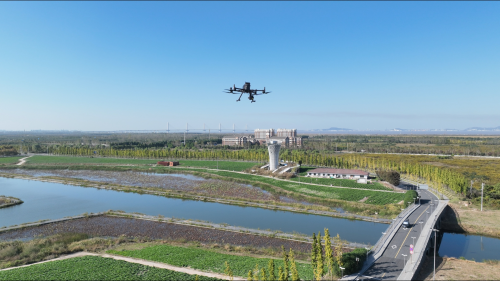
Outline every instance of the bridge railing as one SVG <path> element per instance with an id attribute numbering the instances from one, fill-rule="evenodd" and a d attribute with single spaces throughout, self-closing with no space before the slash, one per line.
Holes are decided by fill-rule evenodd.
<path id="1" fill-rule="evenodd" d="M 415 254 L 416 258 L 412 259 L 413 262 L 407 262 L 402 272 L 398 278 L 398 280 L 411 280 L 419 268 L 421 264 L 424 254 L 426 250 L 426 246 L 432 234 L 432 230 L 441 214 L 448 203 L 448 200 L 440 200 L 438 205 L 432 214 L 432 219 L 429 219 L 426 223 L 420 237 L 418 239 L 414 249 Z"/>
<path id="2" fill-rule="evenodd" d="M 418 205 L 412 204 L 411 205 L 407 207 L 404 211 L 400 213 L 396 219 L 393 219 L 393 221 L 385 232 L 385 234 L 381 236 L 377 242 L 374 246 L 368 253 L 369 254 L 376 255 L 381 250 L 386 248 L 383 246 L 388 239 L 392 239 L 392 233 L 399 228 L 403 220 L 417 208 L 418 208 Z"/>

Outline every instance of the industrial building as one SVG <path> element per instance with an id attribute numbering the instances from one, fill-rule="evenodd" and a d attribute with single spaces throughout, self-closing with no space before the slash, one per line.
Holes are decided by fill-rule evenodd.
<path id="1" fill-rule="evenodd" d="M 308 177 L 331 178 L 336 178 L 351 179 L 355 180 L 360 179 L 368 179 L 369 173 L 364 171 L 358 170 L 344 169 L 322 168 L 318 168 L 306 172 Z"/>
<path id="2" fill-rule="evenodd" d="M 249 139 L 251 139 L 251 137 L 249 136 L 226 136 L 222 138 L 222 145 L 237 146 L 243 146 L 247 144 Z"/>
<path id="3" fill-rule="evenodd" d="M 277 129 L 277 132 L 273 129 L 257 129 L 253 131 L 255 140 L 260 142 L 262 144 L 267 143 L 270 141 L 276 141 L 280 142 L 283 146 L 302 146 L 302 138 L 297 136 L 297 129 Z"/>

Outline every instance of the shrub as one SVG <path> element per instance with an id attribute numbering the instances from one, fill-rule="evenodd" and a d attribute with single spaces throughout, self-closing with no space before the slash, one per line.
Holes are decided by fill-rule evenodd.
<path id="1" fill-rule="evenodd" d="M 379 170 L 378 172 L 377 170 L 377 175 L 381 180 L 386 181 L 392 184 L 393 185 L 398 186 L 400 183 L 400 175 L 399 173 L 395 171 L 391 171 Z"/>

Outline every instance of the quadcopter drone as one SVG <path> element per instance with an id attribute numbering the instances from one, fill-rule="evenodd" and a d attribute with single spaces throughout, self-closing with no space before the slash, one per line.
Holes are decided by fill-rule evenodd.
<path id="1" fill-rule="evenodd" d="M 271 92 L 266 92 L 265 88 L 265 86 L 263 90 L 258 90 L 250 89 L 250 83 L 246 81 L 242 88 L 236 88 L 234 84 L 232 88 L 226 89 L 226 93 L 233 94 L 240 94 L 239 98 L 235 101 L 240 101 L 242 95 L 245 94 L 249 94 L 248 98 L 251 102 L 251 103 L 255 102 L 254 97 L 254 96 L 258 95 L 267 94 Z M 263 93 L 258 93 L 261 92 Z"/>

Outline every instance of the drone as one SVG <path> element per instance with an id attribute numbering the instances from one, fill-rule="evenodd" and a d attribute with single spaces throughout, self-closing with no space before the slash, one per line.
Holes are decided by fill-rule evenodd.
<path id="1" fill-rule="evenodd" d="M 267 94 L 271 92 L 266 92 L 265 88 L 265 86 L 263 90 L 258 90 L 250 89 L 250 82 L 245 82 L 245 83 L 242 88 L 238 88 L 234 85 L 228 89 L 225 89 L 226 93 L 233 94 L 240 94 L 239 98 L 235 101 L 240 101 L 242 95 L 245 94 L 249 94 L 248 98 L 251 102 L 251 103 L 255 102 L 254 97 L 254 96 L 258 95 Z M 261 92 L 263 93 L 258 93 Z"/>

